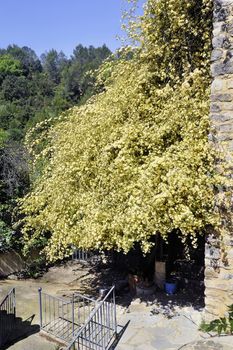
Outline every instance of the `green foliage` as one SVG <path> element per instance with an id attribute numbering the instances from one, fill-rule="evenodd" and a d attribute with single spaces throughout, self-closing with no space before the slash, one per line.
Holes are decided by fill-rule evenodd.
<path id="1" fill-rule="evenodd" d="M 222 334 L 233 334 L 233 303 L 232 305 L 228 307 L 228 315 L 227 317 L 223 317 L 214 320 L 209 323 L 203 322 L 202 323 L 200 326 L 200 330 L 204 331 L 205 332 L 214 332 L 218 334 L 219 336 Z"/>
<path id="2" fill-rule="evenodd" d="M 99 94 L 93 97 L 80 107 L 71 109 L 61 121 L 46 131 L 48 145 L 39 152 L 35 152 L 41 139 L 35 139 L 29 143 L 29 149 L 35 156 L 35 163 L 46 157 L 46 164 L 32 191 L 22 200 L 21 209 L 25 216 L 25 237 L 27 248 L 38 237 L 51 235 L 46 251 L 50 260 L 61 258 L 68 253 L 71 244 L 87 249 L 114 249 L 128 252 L 138 241 L 145 253 L 150 249 L 155 234 L 160 233 L 165 239 L 170 232 L 177 229 L 184 242 L 189 236 L 195 246 L 197 234 L 204 233 L 209 225 L 218 225 L 218 216 L 214 211 L 214 188 L 222 181 L 214 172 L 215 155 L 208 142 L 209 124 L 209 77 L 212 25 L 212 1 L 202 0 L 185 2 L 181 0 L 148 0 L 144 16 L 134 23 L 130 23 L 133 37 L 138 39 L 141 44 L 138 48 L 128 48 L 119 53 L 119 59 L 106 62 L 100 70 L 97 78 Z"/>
<path id="3" fill-rule="evenodd" d="M 89 97 L 94 94 L 94 88 L 95 76 L 93 73 L 101 64 L 106 58 L 110 56 L 111 52 L 104 44 L 102 47 L 96 48 L 92 46 L 88 48 L 79 45 L 73 50 L 73 55 L 71 59 L 70 65 L 66 67 L 62 73 L 61 83 L 60 88 L 62 89 L 63 95 L 70 102 L 70 106 L 79 103 L 81 99 L 84 100 L 86 94 Z"/>
<path id="4" fill-rule="evenodd" d="M 18 246 L 20 239 L 18 234 L 19 233 L 12 229 L 12 224 L 14 213 L 14 209 L 16 206 L 16 198 L 23 195 L 28 186 L 29 175 L 28 170 L 27 161 L 24 149 L 18 144 L 10 144 L 8 140 L 5 139 L 0 147 L 0 249 L 5 250 L 14 246 Z"/>
<path id="5" fill-rule="evenodd" d="M 46 269 L 45 270 L 46 263 L 45 258 L 44 256 L 40 256 L 40 257 L 33 260 L 33 261 L 29 263 L 27 267 L 23 272 L 24 278 L 33 278 L 35 279 L 41 277 L 44 273 Z"/>
<path id="6" fill-rule="evenodd" d="M 8 226 L 7 225 L 5 222 L 0 219 L 0 251 L 4 251 L 8 249 L 12 246 L 12 237 L 13 233 L 12 229 Z M 1 212 L 1 207 L 0 210 Z"/>
<path id="7" fill-rule="evenodd" d="M 5 76 L 10 75 L 19 75 L 22 73 L 22 69 L 20 61 L 13 58 L 9 55 L 4 55 L 0 56 L 0 79 L 3 79 Z"/>
<path id="8" fill-rule="evenodd" d="M 21 141 L 23 138 L 27 129 L 39 122 L 51 117 L 56 117 L 63 111 L 78 103 L 84 98 L 87 92 L 88 97 L 94 93 L 94 75 L 89 73 L 90 70 L 95 70 L 110 53 L 109 49 L 105 46 L 98 48 L 91 47 L 87 49 L 81 45 L 77 46 L 74 51 L 74 55 L 69 59 L 63 53 L 52 50 L 42 55 L 40 62 L 34 51 L 27 47 L 20 47 L 13 45 L 5 49 L 0 49 L 0 127 L 7 131 L 10 140 Z"/>
<path id="9" fill-rule="evenodd" d="M 66 64 L 67 60 L 63 52 L 58 53 L 56 50 L 52 49 L 48 53 L 44 54 L 42 54 L 41 59 L 42 57 L 42 62 L 45 73 L 48 74 L 49 77 L 52 82 L 56 84 L 59 84 L 61 77 L 61 73 L 63 69 Z"/>
<path id="10" fill-rule="evenodd" d="M 161 1 L 148 0 L 145 11 L 141 27 L 141 35 L 139 39 L 143 47 L 143 58 L 148 64 L 154 80 L 157 84 L 163 84 L 169 82 L 173 84 L 177 81 L 183 80 L 185 76 L 196 69 L 203 70 L 208 80 L 209 76 L 209 65 L 210 53 L 212 48 L 211 43 L 213 4 L 213 0 L 201 0 L 179 1 L 175 0 Z"/>
<path id="11" fill-rule="evenodd" d="M 4 130 L 0 128 L 0 147 L 1 149 L 4 145 L 4 144 L 8 137 L 8 133 Z"/>
<path id="12" fill-rule="evenodd" d="M 16 45 L 9 45 L 6 50 L 2 49 L 0 50 L 0 54 L 5 54 L 9 55 L 20 62 L 21 66 L 23 70 L 23 75 L 25 75 L 32 78 L 32 74 L 37 72 L 41 72 L 42 68 L 41 63 L 34 51 L 30 48 L 25 46 L 21 48 Z"/>
<path id="13" fill-rule="evenodd" d="M 18 197 L 22 197 L 28 189 L 29 183 L 28 164 L 28 157 L 22 145 L 26 130 L 38 123 L 50 118 L 47 128 L 55 123 L 61 112 L 80 102 L 87 92 L 88 96 L 94 92 L 89 88 L 93 86 L 94 78 L 87 71 L 98 68 L 102 61 L 110 51 L 104 46 L 100 48 L 85 48 L 79 45 L 74 51 L 74 56 L 68 60 L 62 52 L 58 53 L 54 49 L 43 55 L 40 61 L 33 50 L 27 47 L 20 48 L 16 45 L 11 45 L 4 49 L 0 49 L 0 249 L 6 249 L 18 243 L 19 235 L 11 229 L 13 221 L 16 219 L 14 210 Z M 38 147 L 41 151 L 47 143 L 45 130 L 38 126 L 34 131 L 33 137 L 43 139 Z M 40 248 L 46 244 L 47 238 L 41 237 L 34 241 L 33 245 Z M 39 176 L 44 166 L 44 160 L 37 165 L 37 171 L 32 177 L 32 181 Z M 68 85 L 77 87 L 78 91 L 67 89 L 67 80 L 70 81 Z"/>

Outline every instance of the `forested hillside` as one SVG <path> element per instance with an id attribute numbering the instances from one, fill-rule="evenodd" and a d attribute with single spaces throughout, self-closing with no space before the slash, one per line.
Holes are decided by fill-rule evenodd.
<path id="1" fill-rule="evenodd" d="M 80 45 L 75 48 L 71 58 L 67 58 L 63 52 L 59 52 L 52 50 L 42 55 L 40 60 L 33 50 L 27 47 L 20 48 L 15 45 L 0 50 L 0 128 L 5 131 L 7 137 L 11 140 L 17 141 L 22 139 L 26 130 L 37 122 L 57 115 L 68 108 L 78 104 L 92 94 L 93 84 L 93 77 L 90 71 L 97 69 L 100 65 L 111 53 L 109 49 L 105 46 L 98 48 L 91 47 L 87 48 Z"/>
<path id="2" fill-rule="evenodd" d="M 28 130 L 39 122 L 50 118 L 51 124 L 64 111 L 73 106 L 82 104 L 94 93 L 95 71 L 111 53 L 105 45 L 97 48 L 79 45 L 74 49 L 71 57 L 67 58 L 63 52 L 58 52 L 53 49 L 45 53 L 39 58 L 31 48 L 11 45 L 4 49 L 0 49 L 0 249 L 10 247 L 13 236 L 18 236 L 12 228 L 12 222 L 17 220 L 14 213 L 17 198 L 25 194 L 30 186 L 29 166 L 30 158 L 24 146 L 24 138 Z"/>

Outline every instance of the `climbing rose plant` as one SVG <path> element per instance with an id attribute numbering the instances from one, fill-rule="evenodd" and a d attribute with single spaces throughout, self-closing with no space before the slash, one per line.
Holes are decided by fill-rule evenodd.
<path id="1" fill-rule="evenodd" d="M 195 245 L 197 235 L 204 232 L 209 225 L 217 225 L 218 217 L 214 210 L 214 188 L 220 181 L 214 170 L 214 153 L 208 141 L 209 126 L 209 103 L 211 35 L 212 31 L 212 0 L 148 0 L 143 15 L 137 21 L 128 23 L 132 35 L 140 44 L 136 47 L 122 48 L 119 60 L 108 61 L 100 68 L 98 83 L 102 88 L 101 92 L 92 98 L 83 106 L 71 109 L 67 114 L 51 127 L 46 129 L 47 144 L 37 153 L 39 139 L 28 138 L 28 146 L 37 164 L 39 158 L 45 159 L 42 174 L 35 182 L 31 191 L 22 201 L 21 210 L 24 215 L 24 234 L 27 249 L 42 236 L 50 237 L 45 249 L 50 260 L 62 258 L 68 254 L 71 244 L 86 249 L 113 249 L 128 252 L 138 241 L 145 253 L 151 248 L 153 235 L 160 233 L 165 239 L 171 231 L 177 230 L 184 242 L 189 236 Z"/>

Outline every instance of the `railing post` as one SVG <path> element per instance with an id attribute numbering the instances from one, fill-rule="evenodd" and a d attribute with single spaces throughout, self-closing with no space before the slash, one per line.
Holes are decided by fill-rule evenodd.
<path id="1" fill-rule="evenodd" d="M 114 307 L 113 305 L 114 309 L 114 326 L 115 334 L 117 337 L 117 323 L 116 312 L 116 308 L 115 293 L 115 287 L 114 285 L 113 292 L 113 301 Z"/>
<path id="2" fill-rule="evenodd" d="M 75 329 L 74 324 L 75 320 L 74 319 L 75 315 L 74 314 L 74 294 L 72 294 L 72 334 L 74 338 L 74 335 Z"/>
<path id="3" fill-rule="evenodd" d="M 12 292 L 13 292 L 13 309 L 14 319 L 16 316 L 16 298 L 15 287 Z"/>
<path id="4" fill-rule="evenodd" d="M 39 295 L 39 306 L 40 320 L 40 329 L 42 329 L 42 288 L 40 288 L 38 289 Z"/>
<path id="5" fill-rule="evenodd" d="M 75 329 L 74 323 L 75 321 L 75 316 L 74 311 L 75 313 L 74 306 L 74 292 L 72 295 L 72 305 L 71 303 L 72 307 L 72 337 L 74 337 Z M 75 350 L 75 341 L 72 345 L 71 350 Z"/>

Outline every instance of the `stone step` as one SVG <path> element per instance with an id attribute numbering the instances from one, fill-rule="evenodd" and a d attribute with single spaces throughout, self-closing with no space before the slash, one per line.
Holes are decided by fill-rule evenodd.
<path id="1" fill-rule="evenodd" d="M 27 320 L 23 321 L 24 320 L 20 317 L 16 317 L 12 314 L 7 314 L 6 311 L 1 311 L 0 314 L 0 329 L 1 331 L 2 330 L 3 335 L 0 330 L 0 348 L 1 347 L 6 346 L 6 344 L 14 343 L 17 339 L 21 339 L 35 333 L 39 332 L 40 328 L 39 325 L 31 325 L 31 322 Z M 3 332 L 4 329 L 4 334 Z"/>
<path id="2" fill-rule="evenodd" d="M 18 341 L 14 344 L 10 345 L 7 349 L 8 350 L 56 350 L 58 347 L 59 346 L 55 343 L 57 342 L 52 342 L 47 339 L 46 339 L 38 334 L 35 334 L 28 337 Z"/>

